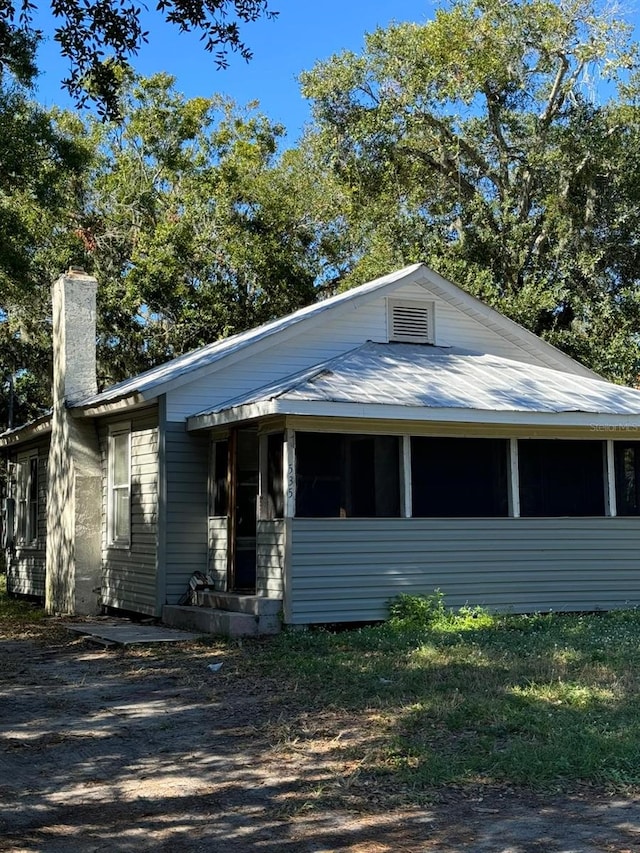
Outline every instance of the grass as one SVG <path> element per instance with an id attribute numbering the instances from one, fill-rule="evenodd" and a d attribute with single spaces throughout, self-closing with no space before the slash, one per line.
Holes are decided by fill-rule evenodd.
<path id="1" fill-rule="evenodd" d="M 44 616 L 44 610 L 29 600 L 11 597 L 7 594 L 6 583 L 6 575 L 0 574 L 0 632 L 5 634 L 7 630 L 19 629 L 40 621 Z"/>
<path id="2" fill-rule="evenodd" d="M 455 614 L 446 609 L 440 596 L 432 596 L 423 615 L 397 613 L 389 624 L 341 632 L 317 631 L 286 633 L 252 650 L 254 664 L 265 677 L 277 677 L 285 690 L 307 709 L 304 714 L 342 711 L 367 731 L 365 742 L 354 748 L 350 760 L 365 763 L 369 774 L 418 791 L 443 785 L 476 783 L 527 786 L 568 791 L 586 785 L 619 790 L 640 787 L 640 612 L 630 611 L 583 615 L 494 616 L 467 608 Z"/>
<path id="3" fill-rule="evenodd" d="M 423 599 L 398 599 L 389 623 L 343 631 L 315 630 L 288 632 L 265 640 L 223 644 L 227 661 L 223 675 L 231 685 L 245 681 L 252 693 L 261 694 L 264 711 L 255 724 L 271 736 L 274 747 L 298 749 L 321 745 L 343 769 L 339 789 L 360 787 L 362 801 L 372 801 L 373 791 L 403 792 L 403 798 L 418 799 L 441 786 L 499 785 L 570 792 L 587 786 L 627 792 L 640 789 L 640 610 L 593 614 L 497 615 L 466 608 L 452 614 L 438 593 Z M 5 579 L 0 575 L 0 636 L 54 636 L 55 628 L 32 603 L 7 597 Z M 193 648 L 163 650 L 163 657 L 176 656 L 182 670 L 202 675 L 201 653 Z"/>

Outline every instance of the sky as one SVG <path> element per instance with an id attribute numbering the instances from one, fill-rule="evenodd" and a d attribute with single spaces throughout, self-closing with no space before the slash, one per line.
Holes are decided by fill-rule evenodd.
<path id="1" fill-rule="evenodd" d="M 308 104 L 302 96 L 297 78 L 302 71 L 311 69 L 315 63 L 345 49 L 360 53 L 364 46 L 364 34 L 395 21 L 428 22 L 433 16 L 439 0 L 270 0 L 270 7 L 280 13 L 275 20 L 262 19 L 242 26 L 242 37 L 254 53 L 253 59 L 248 64 L 237 54 L 230 54 L 230 68 L 218 71 L 212 56 L 206 53 L 196 34 L 181 34 L 176 27 L 167 24 L 154 12 L 148 12 L 149 42 L 132 61 L 135 71 L 146 76 L 163 70 L 176 77 L 176 88 L 188 97 L 203 96 L 219 93 L 229 96 L 241 106 L 255 100 L 259 101 L 261 110 L 273 121 L 283 124 L 288 131 L 287 144 L 294 145 L 310 116 Z M 69 71 L 53 40 L 41 46 L 38 64 L 42 71 L 36 99 L 48 106 L 74 107 L 59 82 Z M 640 39 L 638 7 L 640 0 L 622 0 L 619 6 L 629 24 L 636 25 L 636 39 Z M 36 23 L 47 32 L 53 31 L 52 22 L 41 16 Z M 149 0 L 148 6 L 153 9 L 155 0 Z"/>
<path id="2" fill-rule="evenodd" d="M 137 72 L 146 76 L 163 70 L 177 78 L 177 89 L 188 97 L 207 96 L 217 92 L 230 96 L 241 105 L 257 99 L 264 113 L 287 128 L 290 144 L 295 143 L 309 115 L 308 105 L 301 95 L 297 78 L 301 71 L 311 69 L 315 63 L 345 49 L 360 52 L 364 45 L 364 34 L 393 21 L 412 21 L 423 24 L 433 16 L 433 0 L 271 0 L 270 6 L 281 14 L 274 20 L 263 20 L 243 26 L 242 35 L 255 55 L 248 64 L 237 54 L 230 54 L 230 68 L 217 71 L 213 58 L 207 52 L 194 34 L 180 34 L 177 29 L 151 15 L 149 43 L 132 62 Z M 69 69 L 58 53 L 56 44 L 51 41 L 42 47 L 39 54 L 39 66 L 43 71 L 38 85 L 37 99 L 46 105 L 73 106 L 58 84 Z M 46 31 L 51 32 L 50 22 L 41 17 L 37 23 Z"/>

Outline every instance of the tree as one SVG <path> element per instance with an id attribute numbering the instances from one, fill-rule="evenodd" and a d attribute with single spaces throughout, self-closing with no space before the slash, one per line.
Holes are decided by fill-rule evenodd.
<path id="1" fill-rule="evenodd" d="M 630 97 L 616 96 L 616 88 L 637 65 L 637 51 L 625 27 L 590 0 L 458 0 L 425 25 L 401 24 L 368 35 L 364 54 L 342 53 L 303 75 L 303 92 L 313 101 L 315 124 L 308 144 L 345 187 L 351 230 L 356 229 L 359 251 L 352 264 L 350 280 L 355 282 L 402 262 L 425 260 L 510 316 L 615 378 L 635 379 L 640 369 L 640 351 L 631 330 L 639 315 L 636 268 L 622 262 L 631 237 L 633 199 L 637 194 L 638 111 Z"/>
<path id="2" fill-rule="evenodd" d="M 71 71 L 63 84 L 80 105 L 92 99 L 103 115 L 112 118 L 117 117 L 118 93 L 122 80 L 122 71 L 128 69 L 128 60 L 137 53 L 150 34 L 144 28 L 141 6 L 130 0 L 51 0 L 51 10 L 56 21 L 54 36 L 60 47 L 61 54 L 71 62 Z M 278 14 L 269 8 L 269 0 L 157 0 L 156 8 L 168 23 L 175 25 L 182 31 L 200 32 L 205 50 L 212 52 L 219 67 L 227 66 L 229 50 L 238 51 L 245 60 L 251 59 L 251 51 L 241 37 L 240 25 L 254 21 L 261 17 L 273 18 Z M 0 0 L 0 69 L 7 68 L 21 76 L 23 82 L 34 77 L 33 46 L 43 34 L 34 28 L 34 13 L 38 5 L 32 0 Z"/>
<path id="3" fill-rule="evenodd" d="M 23 71 L 19 67 L 13 76 L 6 70 L 0 76 L 0 429 L 37 415 L 48 400 L 48 366 L 50 361 L 49 316 L 49 290 L 52 274 L 63 269 L 68 255 L 59 252 L 71 187 L 88 162 L 87 148 L 80 139 L 75 139 L 56 124 L 52 116 L 30 100 L 28 89 L 22 82 Z M 32 47 L 22 42 L 22 58 L 26 63 L 24 74 L 30 76 L 28 57 Z"/>
<path id="4" fill-rule="evenodd" d="M 100 383 L 116 381 L 200 345 L 243 330 L 309 303 L 315 296 L 315 284 L 322 271 L 321 247 L 316 244 L 313 219 L 304 202 L 309 195 L 300 188 L 300 173 L 278 157 L 278 145 L 283 129 L 252 109 L 242 111 L 221 97 L 187 99 L 174 91 L 172 79 L 164 74 L 135 81 L 123 92 L 120 108 L 123 121 L 105 124 L 88 118 L 77 130 L 78 136 L 90 139 L 95 151 L 94 164 L 85 179 L 73 226 L 74 260 L 95 274 L 99 282 Z"/>

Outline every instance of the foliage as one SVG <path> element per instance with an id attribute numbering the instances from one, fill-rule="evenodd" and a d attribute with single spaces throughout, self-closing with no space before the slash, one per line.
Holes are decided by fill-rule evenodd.
<path id="1" fill-rule="evenodd" d="M 49 324 L 49 288 L 53 276 L 63 268 L 66 255 L 59 252 L 61 237 L 68 222 L 69 199 L 74 183 L 86 167 L 89 155 L 84 140 L 73 137 L 47 112 L 30 99 L 28 90 L 16 76 L 0 76 L 0 430 L 5 424 L 22 422 L 37 415 L 48 402 L 50 351 Z"/>
<path id="2" fill-rule="evenodd" d="M 426 628 L 442 621 L 449 615 L 444 605 L 444 595 L 441 590 L 437 589 L 433 593 L 426 595 L 417 595 L 401 594 L 391 601 L 389 607 L 389 615 L 391 624 L 398 627 Z"/>
<path id="3" fill-rule="evenodd" d="M 31 601 L 24 599 L 10 597 L 7 592 L 6 575 L 0 575 L 0 632 L 6 632 L 8 628 L 24 627 L 35 622 L 42 620 L 44 616 L 44 612 L 42 608 L 37 606 Z"/>
<path id="4" fill-rule="evenodd" d="M 586 784 L 616 789 L 639 785 L 640 731 L 636 710 L 640 692 L 639 667 L 640 615 L 636 610 L 594 614 L 491 615 L 473 608 L 443 615 L 440 595 L 426 600 L 427 625 L 389 623 L 336 633 L 316 631 L 286 633 L 263 645 L 250 645 L 243 666 L 260 672 L 262 678 L 276 678 L 280 690 L 295 696 L 303 711 L 298 720 L 288 721 L 288 740 L 302 739 L 310 716 L 348 715 L 350 729 L 367 731 L 359 745 L 333 755 L 347 767 L 358 767 L 358 778 L 349 780 L 351 794 L 359 789 L 367 799 L 378 786 L 414 801 L 441 785 L 468 786 L 506 784 L 569 791 Z M 402 599 L 402 613 L 413 616 L 418 600 Z"/>
<path id="5" fill-rule="evenodd" d="M 306 206 L 299 173 L 277 158 L 278 143 L 284 130 L 253 109 L 240 110 L 222 97 L 186 99 L 175 91 L 172 78 L 160 74 L 148 80 L 133 80 L 123 94 L 121 123 L 88 122 L 76 132 L 90 139 L 95 153 L 93 165 L 85 180 L 75 210 L 75 261 L 94 273 L 99 281 L 100 370 L 102 384 L 117 380 L 226 335 L 233 334 L 293 310 L 313 300 L 315 283 L 322 265 L 320 246 L 316 245 L 313 218 Z"/>
<path id="6" fill-rule="evenodd" d="M 638 190 L 638 117 L 635 92 L 627 74 L 638 67 L 637 46 L 630 41 L 628 29 L 593 0 L 572 0 L 563 4 L 539 0 L 457 0 L 426 24 L 398 24 L 369 35 L 362 55 L 346 52 L 321 63 L 302 76 L 303 92 L 312 100 L 315 122 L 306 144 L 346 189 L 341 198 L 352 241 L 359 249 L 352 257 L 349 283 L 356 283 L 401 264 L 423 260 L 519 322 L 616 379 L 634 379 L 640 365 L 640 352 L 634 332 L 638 321 L 637 266 L 622 261 L 627 247 L 635 258 L 636 195 Z"/>
<path id="7" fill-rule="evenodd" d="M 63 57 L 69 60 L 71 69 L 63 84 L 80 105 L 94 100 L 100 114 L 113 119 L 118 115 L 118 100 L 123 70 L 128 68 L 128 62 L 148 39 L 141 6 L 129 0 L 89 0 L 80 4 L 74 0 L 51 0 L 51 11 L 56 23 L 53 35 Z M 194 31 L 200 34 L 206 51 L 214 53 L 216 63 L 220 68 L 228 65 L 228 50 L 238 51 L 245 60 L 251 59 L 251 51 L 241 37 L 239 25 L 254 21 L 263 16 L 273 18 L 278 14 L 270 10 L 268 0 L 158 0 L 156 7 L 167 23 L 177 26 L 181 31 Z M 32 46 L 43 34 L 34 28 L 34 14 L 38 5 L 32 0 L 0 0 L 0 63 L 21 74 L 23 81 L 35 77 Z"/>

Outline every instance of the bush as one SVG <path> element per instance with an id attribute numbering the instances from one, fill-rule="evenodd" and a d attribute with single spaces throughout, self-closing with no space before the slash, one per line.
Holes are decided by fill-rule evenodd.
<path id="1" fill-rule="evenodd" d="M 433 593 L 417 595 L 401 594 L 396 597 L 390 602 L 389 609 L 390 622 L 393 626 L 404 627 L 426 628 L 448 619 L 451 615 L 444 605 L 445 596 L 440 589 L 436 589 Z"/>

